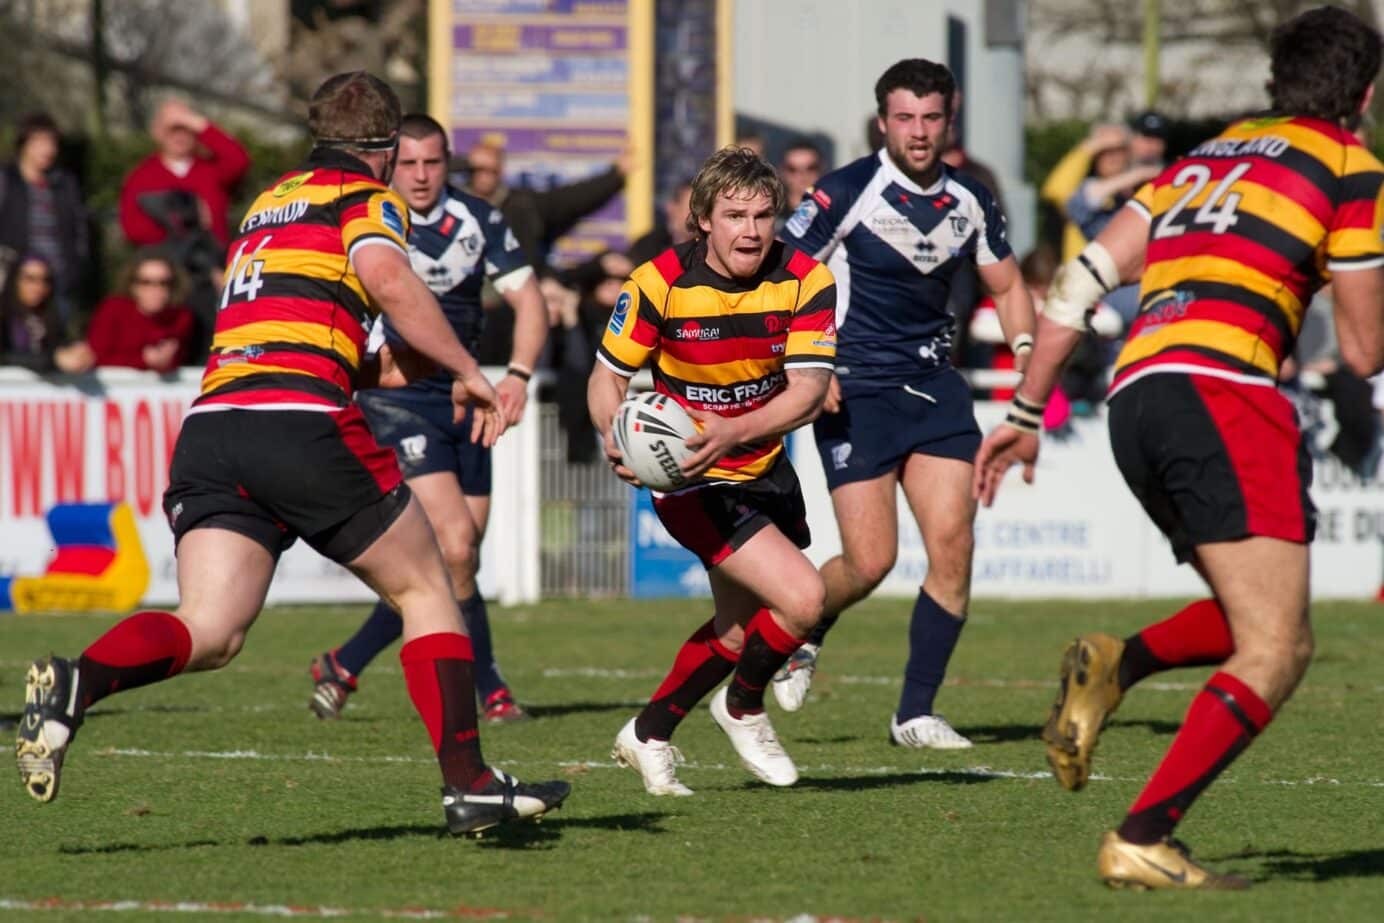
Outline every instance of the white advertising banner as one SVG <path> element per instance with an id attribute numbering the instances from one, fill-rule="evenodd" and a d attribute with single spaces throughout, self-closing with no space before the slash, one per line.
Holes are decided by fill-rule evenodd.
<path id="1" fill-rule="evenodd" d="M 993 508 L 980 510 L 977 518 L 973 589 L 974 596 L 1096 598 L 1196 595 L 1205 591 L 1204 585 L 1190 567 L 1176 565 L 1168 545 L 1124 484 L 1110 450 L 1104 415 L 1075 421 L 1066 439 L 1045 436 L 1034 485 L 1024 484 L 1018 470 L 1011 471 Z M 1332 457 L 1316 459 L 1312 495 L 1321 513 L 1313 552 L 1312 591 L 1319 598 L 1373 598 L 1384 579 L 1384 486 L 1378 478 L 1362 481 Z M 808 555 L 818 564 L 840 552 L 840 539 L 810 428 L 794 434 L 793 458 L 804 487 L 813 539 Z M 898 509 L 900 529 L 898 561 L 879 590 L 888 595 L 913 596 L 927 571 L 927 557 L 914 518 L 900 491 Z M 986 432 L 1003 418 L 1004 404 L 983 402 L 976 405 L 977 418 Z"/>
<path id="2" fill-rule="evenodd" d="M 95 376 L 45 379 L 20 370 L 0 369 L 0 574 L 35 575 L 42 573 L 55 549 L 43 516 L 55 502 L 127 501 L 133 510 L 152 575 L 145 603 L 167 605 L 177 601 L 175 558 L 172 537 L 161 507 L 171 455 L 184 414 L 199 391 L 200 369 L 166 377 L 130 370 L 104 370 Z M 482 591 L 510 603 L 537 597 L 537 557 L 525 548 L 536 548 L 537 426 L 522 425 L 506 435 L 495 451 L 492 521 L 508 522 L 508 528 L 492 530 L 483 547 Z M 299 542 L 281 557 L 269 595 L 269 603 L 367 601 L 374 595 L 351 574 Z"/>

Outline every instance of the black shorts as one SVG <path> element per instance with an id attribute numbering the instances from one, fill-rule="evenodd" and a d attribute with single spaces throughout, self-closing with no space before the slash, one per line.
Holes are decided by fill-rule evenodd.
<path id="1" fill-rule="evenodd" d="M 360 393 L 357 399 L 373 432 L 380 443 L 394 449 L 405 477 L 409 479 L 432 473 L 448 473 L 455 476 L 464 495 L 476 497 L 490 496 L 492 488 L 491 450 L 470 438 L 475 407 L 468 407 L 460 424 L 452 422 L 453 406 L 448 396 L 443 394 L 416 395 L 409 389 L 375 389 Z"/>
<path id="2" fill-rule="evenodd" d="M 1113 455 L 1127 484 L 1158 527 L 1169 539 L 1178 562 L 1189 560 L 1196 545 L 1262 536 L 1309 544 L 1315 534 L 1316 511 L 1308 492 L 1313 471 L 1291 402 L 1272 386 L 1246 384 L 1210 376 L 1159 372 L 1134 381 L 1113 396 L 1108 409 Z"/>
<path id="3" fill-rule="evenodd" d="M 841 409 L 835 414 L 822 413 L 814 423 L 814 436 L 830 491 L 849 483 L 871 480 L 901 468 L 913 453 L 973 462 L 982 437 L 974 416 L 970 386 L 955 369 L 945 368 L 907 385 L 897 385 L 875 391 L 843 393 Z"/>
<path id="4" fill-rule="evenodd" d="M 392 450 L 377 445 L 358 407 L 352 404 L 337 412 L 301 411 L 222 410 L 190 414 L 185 420 L 175 445 L 163 507 L 177 542 L 192 529 L 215 527 L 237 532 L 257 541 L 276 557 L 299 537 L 327 558 L 344 565 L 359 556 L 397 519 L 408 503 L 410 492 L 404 484 Z"/>
<path id="5" fill-rule="evenodd" d="M 799 548 L 807 548 L 811 541 L 804 499 L 796 473 L 785 455 L 765 474 L 753 480 L 739 483 L 722 482 L 655 497 L 653 504 L 660 521 L 677 541 L 697 556 L 708 569 L 719 564 L 766 526 L 775 526 Z"/>

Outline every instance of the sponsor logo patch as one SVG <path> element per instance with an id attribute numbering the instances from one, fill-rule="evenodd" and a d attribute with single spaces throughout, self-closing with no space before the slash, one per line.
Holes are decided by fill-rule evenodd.
<path id="1" fill-rule="evenodd" d="M 610 333 L 617 336 L 622 334 L 632 301 L 631 293 L 621 292 L 614 306 L 608 328 Z"/>
<path id="2" fill-rule="evenodd" d="M 786 223 L 785 228 L 790 234 L 800 237 L 807 232 L 818 213 L 818 204 L 810 197 L 804 199 Z"/>
<path id="3" fill-rule="evenodd" d="M 405 458 L 410 461 L 417 461 L 423 459 L 426 450 L 427 438 L 423 433 L 402 438 L 400 442 L 400 448 Z"/>
<path id="4" fill-rule="evenodd" d="M 381 201 L 381 218 L 384 225 L 401 237 L 406 236 L 405 225 L 402 215 L 393 201 L 386 199 Z"/>
<path id="5" fill-rule="evenodd" d="M 819 203 L 822 208 L 830 208 L 831 204 L 831 197 L 823 190 L 815 187 L 809 190 L 811 197 Z"/>
<path id="6" fill-rule="evenodd" d="M 833 466 L 834 470 L 843 470 L 847 467 L 852 451 L 852 445 L 849 443 L 843 443 L 832 447 L 830 451 Z"/>
<path id="7" fill-rule="evenodd" d="M 298 188 L 312 177 L 314 172 L 310 171 L 287 179 L 277 185 L 272 192 L 273 197 L 283 197 Z"/>
<path id="8" fill-rule="evenodd" d="M 706 327 L 695 321 L 688 321 L 675 331 L 677 338 L 684 340 L 705 341 L 719 339 L 721 331 L 719 327 Z"/>

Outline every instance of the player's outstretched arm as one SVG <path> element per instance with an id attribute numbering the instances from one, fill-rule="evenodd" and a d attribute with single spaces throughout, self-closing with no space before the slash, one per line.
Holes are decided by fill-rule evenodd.
<path id="1" fill-rule="evenodd" d="M 502 288 L 497 282 L 497 288 L 515 314 L 513 344 L 506 377 L 496 389 L 509 426 L 519 423 L 526 407 L 528 378 L 535 368 L 547 337 L 548 323 L 546 304 L 535 274 L 526 266 L 521 272 L 527 273 L 518 287 Z"/>
<path id="2" fill-rule="evenodd" d="M 1141 271 L 1147 240 L 1148 221 L 1145 212 L 1127 207 L 1114 217 L 1107 227 L 1078 257 L 1063 265 L 1055 278 L 1038 321 L 1035 344 L 1022 382 L 1016 390 L 1005 421 L 995 428 L 982 443 L 974 463 L 972 495 L 986 507 L 992 504 L 1007 469 L 1015 464 L 1023 464 L 1025 482 L 1032 483 L 1038 452 L 1043 413 L 1064 365 L 1085 332 L 1088 315 L 1102 296 L 1124 281 L 1132 281 Z"/>
<path id="3" fill-rule="evenodd" d="M 738 417 L 730 418 L 689 408 L 688 412 L 699 425 L 699 433 L 687 440 L 686 445 L 696 452 L 682 462 L 682 469 L 691 478 L 699 477 L 737 445 L 782 436 L 815 420 L 821 411 L 832 376 L 830 368 L 807 367 L 786 370 L 787 386 L 761 407 Z"/>
<path id="4" fill-rule="evenodd" d="M 466 404 L 474 404 L 479 412 L 474 417 L 472 440 L 491 446 L 506 426 L 493 388 L 485 378 L 475 360 L 457 338 L 431 291 L 413 271 L 405 254 L 393 246 L 376 245 L 358 248 L 352 256 L 353 267 L 370 297 L 386 315 L 395 331 L 415 350 L 435 362 L 454 376 L 453 400 L 456 420 L 460 420 Z"/>
<path id="5" fill-rule="evenodd" d="M 642 486 L 631 470 L 623 465 L 623 457 L 616 445 L 611 431 L 614 417 L 626 395 L 629 383 L 628 379 L 614 371 L 599 360 L 595 365 L 588 381 L 588 408 L 591 420 L 601 436 L 607 460 L 614 472 L 622 479 L 636 486 Z"/>
<path id="6" fill-rule="evenodd" d="M 1022 372 L 1026 368 L 1033 345 L 1035 330 L 1035 314 L 1032 298 L 1024 282 L 1016 260 L 1010 255 L 999 261 L 978 267 L 978 274 L 988 294 L 993 298 L 1005 341 L 1014 353 L 1016 370 Z"/>

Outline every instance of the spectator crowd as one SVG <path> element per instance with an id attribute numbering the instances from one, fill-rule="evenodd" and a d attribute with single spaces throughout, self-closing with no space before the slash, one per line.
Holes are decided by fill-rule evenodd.
<path id="1" fill-rule="evenodd" d="M 0 172 L 0 365 L 77 375 L 98 367 L 123 367 L 163 372 L 204 363 L 211 342 L 236 194 L 252 163 L 246 148 L 230 132 L 181 100 L 169 99 L 157 108 L 148 129 L 154 149 L 131 169 L 120 188 L 117 226 L 130 255 L 97 297 L 91 297 L 98 230 L 76 177 L 60 162 L 64 139 L 56 121 L 44 112 L 28 115 L 15 126 L 12 159 Z M 545 190 L 509 185 L 503 144 L 490 139 L 473 146 L 450 164 L 455 184 L 499 208 L 539 277 L 551 329 L 542 364 L 553 372 L 560 419 L 567 432 L 571 460 L 591 460 L 595 452 L 583 396 L 597 341 L 631 268 L 686 239 L 691 177 L 660 193 L 653 228 L 621 249 L 611 249 L 575 266 L 550 266 L 547 257 L 555 241 L 622 192 L 636 159 L 629 149 L 592 177 Z M 1101 122 L 1058 160 L 1041 184 L 1039 242 L 1021 261 L 1023 276 L 1038 304 L 1059 263 L 1075 255 L 1169 159 L 1170 120 L 1156 111 L 1145 111 L 1124 122 Z M 1375 465 L 1378 425 L 1369 384 L 1351 381 L 1334 354 L 1329 286 L 1307 310 L 1297 357 L 1285 370 L 1286 384 L 1302 396 L 1310 419 L 1314 394 L 1335 402 L 1331 435 L 1354 466 Z M 1066 372 L 1047 422 L 1057 429 L 1070 416 L 1091 413 L 1103 399 L 1109 369 L 1123 334 L 1138 313 L 1137 285 L 1113 291 L 1096 312 L 1088 335 Z M 973 272 L 964 267 L 953 279 L 950 307 L 956 318 L 954 361 L 963 366 L 1004 372 L 1014 366 L 992 307 Z M 789 193 L 780 228 L 820 176 L 832 166 L 820 145 L 802 136 L 780 145 L 774 160 Z M 487 291 L 481 363 L 504 365 L 511 346 L 513 311 L 492 291 Z M 954 139 L 942 158 L 952 170 L 969 175 L 991 189 L 1004 212 L 1004 195 L 995 173 Z M 764 154 L 766 139 L 749 134 L 736 142 Z M 873 116 L 864 133 L 872 150 L 881 146 Z M 1009 396 L 1005 387 L 976 389 L 998 399 Z M 959 91 L 952 111 L 962 109 Z"/>

